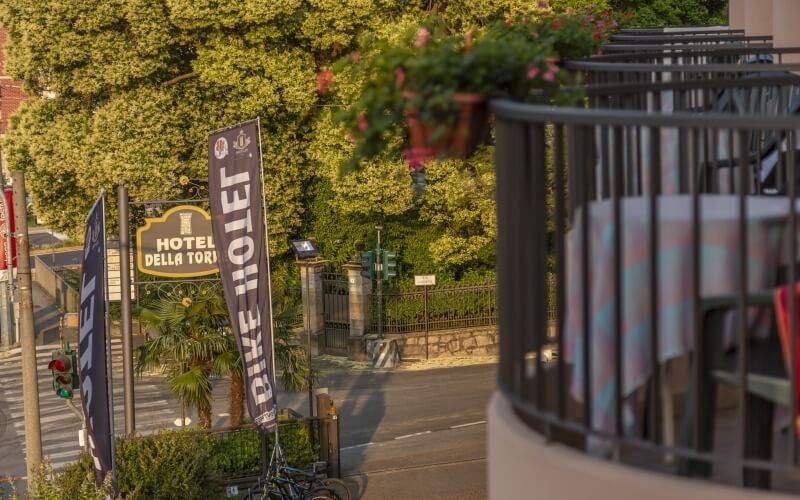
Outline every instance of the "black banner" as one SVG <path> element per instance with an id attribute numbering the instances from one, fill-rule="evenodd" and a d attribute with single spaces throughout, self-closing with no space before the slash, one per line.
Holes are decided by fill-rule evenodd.
<path id="1" fill-rule="evenodd" d="M 209 192 L 213 234 L 224 292 L 244 367 L 245 390 L 248 410 L 253 421 L 261 430 L 273 430 L 276 423 L 276 395 L 274 391 L 273 364 L 273 343 L 266 230 L 264 220 L 259 129 L 257 121 L 250 121 L 209 135 Z"/>
<path id="2" fill-rule="evenodd" d="M 82 408 L 85 420 L 90 451 L 93 460 L 96 484 L 99 487 L 112 467 L 112 444 L 106 373 L 107 369 L 106 348 L 105 287 L 105 199 L 103 195 L 96 201 L 87 218 L 82 262 L 79 319 L 79 371 Z"/>

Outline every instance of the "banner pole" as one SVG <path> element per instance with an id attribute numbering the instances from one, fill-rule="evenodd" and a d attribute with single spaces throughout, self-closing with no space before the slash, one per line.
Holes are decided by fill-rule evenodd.
<path id="1" fill-rule="evenodd" d="M 113 483 L 116 485 L 115 448 L 114 412 L 113 389 L 112 355 L 111 342 L 111 323 L 108 278 L 107 245 L 106 226 L 106 193 L 104 189 L 101 193 L 102 203 L 102 215 L 103 227 L 102 242 L 103 250 L 104 297 L 105 305 L 105 333 L 104 338 L 106 353 L 106 373 L 109 421 L 109 427 L 111 454 L 111 470 Z"/>
<path id="2" fill-rule="evenodd" d="M 271 362 L 272 380 L 275 385 L 277 384 L 275 361 L 275 351 L 274 330 L 273 307 L 271 277 L 271 269 L 269 247 L 269 235 L 266 204 L 266 187 L 264 182 L 263 165 L 263 158 L 261 140 L 261 136 L 260 117 L 256 117 L 256 121 L 258 136 L 259 172 L 262 191 L 262 200 L 263 220 L 265 235 L 267 274 L 267 292 L 269 304 L 269 323 L 272 340 L 271 353 Z M 276 410 L 276 446 L 277 444 L 277 387 L 273 387 L 274 407 Z"/>

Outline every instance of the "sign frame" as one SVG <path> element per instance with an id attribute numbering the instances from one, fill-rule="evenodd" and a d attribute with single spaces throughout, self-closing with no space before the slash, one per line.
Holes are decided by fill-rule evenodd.
<path id="1" fill-rule="evenodd" d="M 153 224 L 164 223 L 173 214 L 179 211 L 192 211 L 201 214 L 210 226 L 211 220 L 211 214 L 207 211 L 195 205 L 177 205 L 167 210 L 159 217 L 146 218 L 144 225 L 137 228 L 136 233 L 136 269 L 141 273 L 155 276 L 171 278 L 193 278 L 205 276 L 209 276 L 220 273 L 218 264 L 213 268 L 206 271 L 188 272 L 181 273 L 158 271 L 147 269 L 144 265 L 144 253 L 142 250 L 142 240 L 141 236 L 143 232 L 150 230 Z"/>

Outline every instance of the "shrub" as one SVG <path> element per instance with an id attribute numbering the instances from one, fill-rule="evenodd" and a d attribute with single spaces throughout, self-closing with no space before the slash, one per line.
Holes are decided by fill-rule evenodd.
<path id="1" fill-rule="evenodd" d="M 54 472 L 50 464 L 46 461 L 35 474 L 27 493 L 28 498 L 43 500 L 59 500 L 63 499 L 78 500 L 101 500 L 105 498 L 103 489 L 97 490 L 94 485 L 94 474 L 92 468 L 90 456 L 86 453 L 82 453 L 78 460 L 67 465 L 61 473 Z"/>
<path id="2" fill-rule="evenodd" d="M 165 431 L 151 435 L 118 438 L 116 444 L 116 478 L 120 496 L 126 499 L 209 499 L 213 478 L 257 475 L 260 471 L 261 448 L 259 434 L 252 426 L 218 436 L 212 433 L 187 430 Z M 91 459 L 87 453 L 82 453 L 78 460 L 66 466 L 62 472 L 54 472 L 47 463 L 36 475 L 28 493 L 31 498 L 46 500 L 98 500 L 104 498 L 104 492 L 95 490 Z M 280 426 L 280 438 L 287 461 L 293 466 L 305 467 L 317 459 L 318 447 L 311 448 L 308 425 L 288 423 Z M 270 433 L 270 448 L 273 441 Z"/>
<path id="3" fill-rule="evenodd" d="M 166 431 L 148 436 L 136 436 L 117 440 L 116 457 L 118 486 L 122 496 L 129 499 L 150 499 L 154 498 L 175 499 L 206 498 L 209 484 L 208 460 L 212 435 L 187 431 Z"/>
<path id="4" fill-rule="evenodd" d="M 247 428 L 221 435 L 215 439 L 212 445 L 209 462 L 209 469 L 212 475 L 228 477 L 258 474 L 260 470 L 260 460 L 261 456 L 260 437 L 255 428 Z M 319 446 L 311 447 L 308 424 L 281 424 L 280 433 L 280 439 L 287 462 L 293 466 L 302 468 L 317 460 Z M 273 434 L 268 434 L 270 452 L 274 442 Z"/>

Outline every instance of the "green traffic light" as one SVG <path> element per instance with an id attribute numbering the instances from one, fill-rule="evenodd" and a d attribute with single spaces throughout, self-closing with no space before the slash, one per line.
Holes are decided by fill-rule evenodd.
<path id="1" fill-rule="evenodd" d="M 397 277 L 397 252 L 389 251 L 382 251 L 383 276 L 384 280 L 391 278 Z"/>
<path id="2" fill-rule="evenodd" d="M 73 398 L 73 389 L 78 389 L 79 385 L 79 380 L 77 368 L 77 358 L 76 353 L 69 348 L 69 344 L 65 343 L 63 350 L 56 350 L 51 353 L 51 359 L 47 366 L 51 371 L 53 388 L 56 395 L 62 398 Z"/>

